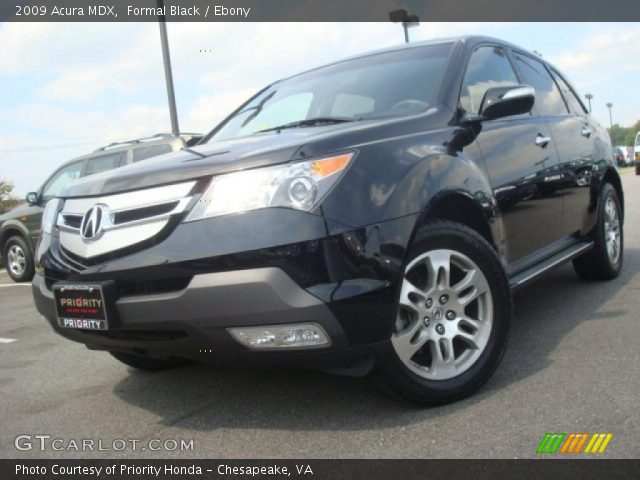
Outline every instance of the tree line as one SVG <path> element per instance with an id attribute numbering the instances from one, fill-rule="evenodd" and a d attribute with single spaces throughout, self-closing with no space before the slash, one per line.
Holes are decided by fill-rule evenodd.
<path id="1" fill-rule="evenodd" d="M 610 128 L 608 130 L 611 140 L 613 146 L 634 146 L 635 139 L 636 135 L 640 130 L 640 120 L 638 120 L 633 126 L 629 127 L 623 127 L 618 124 L 615 124 Z"/>

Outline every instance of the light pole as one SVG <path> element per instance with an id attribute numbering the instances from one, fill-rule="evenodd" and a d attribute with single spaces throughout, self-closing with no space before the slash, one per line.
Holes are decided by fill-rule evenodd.
<path id="1" fill-rule="evenodd" d="M 594 97 L 593 94 L 589 93 L 587 93 L 586 95 L 585 93 L 585 97 L 588 101 L 589 111 L 589 113 L 592 113 L 592 108 L 591 101 Z"/>
<path id="2" fill-rule="evenodd" d="M 610 125 L 610 129 L 613 125 L 612 120 L 612 110 L 613 104 L 611 103 L 607 103 L 606 105 L 609 111 Z"/>
<path id="3" fill-rule="evenodd" d="M 172 134 L 175 136 L 179 136 L 179 128 L 176 105 L 172 73 L 168 40 L 165 17 L 164 15 L 159 15 L 159 24 L 162 50 L 164 66 L 165 78 L 169 107 Z M 158 7 L 164 11 L 164 0 L 157 0 Z"/>
<path id="4" fill-rule="evenodd" d="M 403 28 L 404 32 L 405 43 L 409 43 L 409 39 L 408 28 L 418 26 L 419 24 L 419 19 L 417 15 L 409 15 L 405 9 L 400 9 L 389 12 L 389 20 L 394 23 L 402 23 Z"/>

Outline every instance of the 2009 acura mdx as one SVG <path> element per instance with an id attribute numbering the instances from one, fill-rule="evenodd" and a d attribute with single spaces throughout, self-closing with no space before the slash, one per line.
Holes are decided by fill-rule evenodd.
<path id="1" fill-rule="evenodd" d="M 95 349 L 106 350 L 129 366 L 150 370 L 173 366 L 185 359 L 325 366 L 375 359 L 376 369 L 395 393 L 425 405 L 455 401 L 478 389 L 495 370 L 505 350 L 511 316 L 511 292 L 559 264 L 572 260 L 579 276 L 590 281 L 616 278 L 623 263 L 623 194 L 607 133 L 589 114 L 567 78 L 546 61 L 515 46 L 486 37 L 465 37 L 390 49 L 339 62 L 278 81 L 248 100 L 205 137 L 200 145 L 73 183 L 45 207 L 33 291 L 37 308 L 57 333 Z"/>

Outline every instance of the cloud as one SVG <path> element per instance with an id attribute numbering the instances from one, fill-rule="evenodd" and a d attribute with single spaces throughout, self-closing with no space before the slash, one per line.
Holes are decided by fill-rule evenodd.
<path id="1" fill-rule="evenodd" d="M 585 88 L 602 83 L 619 76 L 621 72 L 635 73 L 640 72 L 640 64 L 636 59 L 640 50 L 640 31 L 636 24 L 628 26 L 617 25 L 613 26 L 603 26 L 606 30 L 600 33 L 592 33 L 584 35 L 575 46 L 571 45 L 563 51 L 550 57 L 550 60 L 577 82 L 579 81 Z"/>
<path id="2" fill-rule="evenodd" d="M 119 111 L 116 116 L 111 116 L 98 109 L 75 112 L 59 106 L 55 106 L 44 103 L 33 103 L 5 110 L 0 112 L 0 123 L 11 122 L 14 127 L 21 127 L 26 131 L 38 131 L 42 136 L 55 135 L 63 142 L 68 139 L 81 139 L 85 141 L 92 139 L 108 141 L 149 134 L 166 129 L 167 119 L 166 109 L 151 107 L 147 105 L 134 105 Z"/>
<path id="3" fill-rule="evenodd" d="M 156 24 L 106 23 L 40 23 L 0 23 L 0 77 L 26 77 L 30 80 L 38 80 L 39 85 L 34 94 L 47 101 L 92 101 L 105 94 L 114 96 L 143 90 L 148 84 L 145 80 L 162 79 L 162 58 L 159 49 L 159 36 Z"/>
<path id="4" fill-rule="evenodd" d="M 93 66 L 64 72 L 54 80 L 44 85 L 37 94 L 40 98 L 52 101 L 87 101 L 96 99 L 99 95 L 112 95 L 131 94 L 142 87 L 132 80 L 143 71 L 135 61 L 126 61 L 109 67 L 106 73 L 104 67 Z"/>

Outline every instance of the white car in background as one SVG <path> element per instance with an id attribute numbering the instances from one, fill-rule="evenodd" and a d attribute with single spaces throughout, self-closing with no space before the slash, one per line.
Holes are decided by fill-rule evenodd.
<path id="1" fill-rule="evenodd" d="M 628 147 L 624 146 L 617 146 L 612 148 L 614 153 L 616 164 L 620 167 L 625 167 L 629 166 L 633 164 L 633 158 Z"/>

